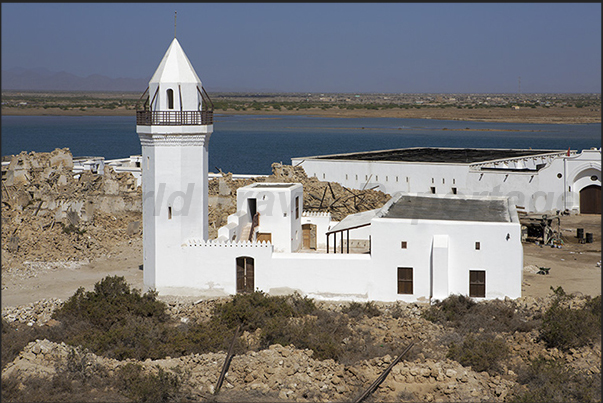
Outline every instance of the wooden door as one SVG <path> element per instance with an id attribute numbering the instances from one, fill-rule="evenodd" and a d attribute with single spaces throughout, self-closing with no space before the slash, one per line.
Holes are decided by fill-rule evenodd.
<path id="1" fill-rule="evenodd" d="M 254 291 L 254 259 L 250 257 L 238 257 L 236 260 L 236 273 L 237 293 L 249 293 Z"/>
<path id="2" fill-rule="evenodd" d="M 303 240 L 302 247 L 305 249 L 316 249 L 316 225 L 310 224 L 302 224 L 302 230 Z"/>
<path id="3" fill-rule="evenodd" d="M 597 185 L 592 185 L 582 189 L 580 192 L 580 214 L 601 214 L 601 187 Z"/>

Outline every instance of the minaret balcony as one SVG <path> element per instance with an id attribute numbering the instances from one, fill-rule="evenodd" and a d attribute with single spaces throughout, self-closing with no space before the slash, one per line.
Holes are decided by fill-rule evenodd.
<path id="1" fill-rule="evenodd" d="M 206 125 L 213 125 L 213 110 L 193 111 L 161 111 L 139 110 L 136 113 L 136 124 L 140 126 L 183 126 Z"/>

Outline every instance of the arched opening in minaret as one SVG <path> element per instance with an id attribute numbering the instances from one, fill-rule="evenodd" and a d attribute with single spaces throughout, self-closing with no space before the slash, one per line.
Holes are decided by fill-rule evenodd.
<path id="1" fill-rule="evenodd" d="M 174 93 L 172 89 L 167 89 L 167 97 L 168 109 L 174 109 Z"/>

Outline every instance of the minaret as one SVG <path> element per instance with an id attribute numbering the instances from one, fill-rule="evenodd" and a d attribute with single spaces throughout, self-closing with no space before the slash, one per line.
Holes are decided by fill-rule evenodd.
<path id="1" fill-rule="evenodd" d="M 213 128 L 213 106 L 196 73 L 176 38 L 174 38 L 149 83 L 149 87 L 141 99 L 147 94 L 146 102 L 136 110 L 137 130 L 142 148 L 143 236 L 144 272 L 144 289 L 161 289 L 170 285 L 173 274 L 171 269 L 182 263 L 182 244 L 191 238 L 207 240 L 208 236 L 208 144 Z"/>

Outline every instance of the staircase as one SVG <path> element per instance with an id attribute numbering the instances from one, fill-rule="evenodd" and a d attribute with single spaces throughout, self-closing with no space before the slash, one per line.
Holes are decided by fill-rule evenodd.
<path id="1" fill-rule="evenodd" d="M 252 223 L 249 223 L 245 225 L 246 226 L 242 229 L 241 234 L 239 240 L 240 241 L 245 241 L 249 240 L 252 229 Z"/>

